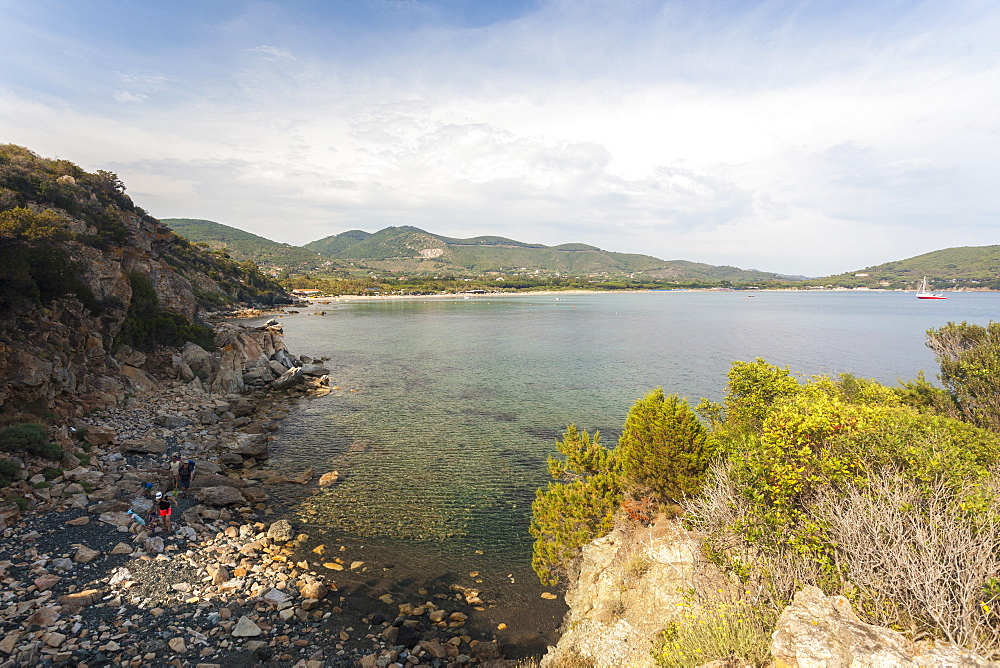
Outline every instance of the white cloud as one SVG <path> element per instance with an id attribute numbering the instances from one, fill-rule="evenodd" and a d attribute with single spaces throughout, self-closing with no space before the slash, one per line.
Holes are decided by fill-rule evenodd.
<path id="1" fill-rule="evenodd" d="M 1000 11 L 983 5 L 834 7 L 777 2 L 736 9 L 718 4 L 638 1 L 614 7 L 603 3 L 546 3 L 533 13 L 480 28 L 454 28 L 422 12 L 416 28 L 363 43 L 325 46 L 317 25 L 276 25 L 271 33 L 233 34 L 214 51 L 207 45 L 174 63 L 165 55 L 117 74 L 117 110 L 89 104 L 65 105 L 0 79 L 0 137 L 95 168 L 115 168 L 138 201 L 157 215 L 213 218 L 284 242 L 301 243 L 351 228 L 375 230 L 387 224 L 411 224 L 452 236 L 495 234 L 544 243 L 584 242 L 615 250 L 817 276 L 950 246 L 995 243 L 998 213 L 992 185 L 1000 175 L 1000 69 L 992 56 L 992 36 L 1000 25 Z M 296 43 L 296 55 L 270 43 Z M 404 3 L 391 7 L 395 15 L 414 10 Z"/>
<path id="2" fill-rule="evenodd" d="M 148 96 L 123 90 L 118 90 L 113 93 L 113 96 L 116 101 L 127 104 L 141 102 L 147 100 Z"/>
<path id="3" fill-rule="evenodd" d="M 265 45 L 261 45 L 248 50 L 249 51 L 286 59 L 294 57 L 289 51 L 272 46 Z"/>

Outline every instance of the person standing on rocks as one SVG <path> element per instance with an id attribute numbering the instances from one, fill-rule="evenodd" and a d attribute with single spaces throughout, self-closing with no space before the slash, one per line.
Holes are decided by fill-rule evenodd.
<path id="1" fill-rule="evenodd" d="M 156 492 L 155 498 L 156 502 L 155 507 L 158 511 L 158 516 L 163 523 L 164 529 L 168 534 L 172 533 L 171 520 L 173 512 L 173 504 L 172 499 L 169 495 L 165 495 L 161 492 Z"/>
<path id="2" fill-rule="evenodd" d="M 170 466 L 170 471 L 172 478 L 173 489 L 180 489 L 179 484 L 179 468 L 181 464 L 181 459 L 179 454 L 174 454 L 171 459 Z"/>
<path id="3" fill-rule="evenodd" d="M 188 461 L 181 463 L 178 469 L 178 488 L 182 497 L 186 497 L 194 476 L 195 464 L 194 460 L 188 460 Z"/>

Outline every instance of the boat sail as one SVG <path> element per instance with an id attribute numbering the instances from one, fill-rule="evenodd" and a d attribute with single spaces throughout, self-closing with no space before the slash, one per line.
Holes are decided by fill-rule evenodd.
<path id="1" fill-rule="evenodd" d="M 917 291 L 916 295 L 918 299 L 947 299 L 947 297 L 938 293 L 933 293 L 928 290 L 926 275 L 924 276 L 919 290 Z"/>

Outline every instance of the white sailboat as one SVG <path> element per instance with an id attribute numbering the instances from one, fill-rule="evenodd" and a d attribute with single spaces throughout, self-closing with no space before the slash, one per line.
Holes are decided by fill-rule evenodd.
<path id="1" fill-rule="evenodd" d="M 916 295 L 918 299 L 947 299 L 947 297 L 938 293 L 933 293 L 928 290 L 926 275 L 924 276 L 920 288 L 917 292 Z"/>

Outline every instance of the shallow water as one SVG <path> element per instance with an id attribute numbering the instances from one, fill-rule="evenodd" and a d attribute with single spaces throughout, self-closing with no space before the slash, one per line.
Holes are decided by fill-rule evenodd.
<path id="1" fill-rule="evenodd" d="M 1000 293 L 955 293 L 947 301 L 921 302 L 910 293 L 807 292 L 712 293 L 654 292 L 637 294 L 529 295 L 461 299 L 336 302 L 281 317 L 291 351 L 326 357 L 337 389 L 328 396 L 300 403 L 287 420 L 273 449 L 272 467 L 283 472 L 340 470 L 343 481 L 325 490 L 287 486 L 278 498 L 316 535 L 325 536 L 381 574 L 380 585 L 406 592 L 443 589 L 453 582 L 483 590 L 485 599 L 499 607 L 490 610 L 490 622 L 505 621 L 522 642 L 535 631 L 547 632 L 561 614 L 560 604 L 538 599 L 542 590 L 530 569 L 529 508 L 537 488 L 547 483 L 545 458 L 554 452 L 553 441 L 568 422 L 601 433 L 606 444 L 613 445 L 630 405 L 657 385 L 692 399 L 721 399 L 730 362 L 761 357 L 804 374 L 849 372 L 893 384 L 925 370 L 931 379 L 937 371 L 932 354 L 924 345 L 924 330 L 953 321 L 986 322 L 1000 313 Z M 323 308 L 326 316 L 308 314 Z"/>

